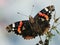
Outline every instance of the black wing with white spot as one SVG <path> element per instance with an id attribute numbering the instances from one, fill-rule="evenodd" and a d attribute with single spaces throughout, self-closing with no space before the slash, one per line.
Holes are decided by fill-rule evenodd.
<path id="1" fill-rule="evenodd" d="M 53 5 L 49 6 L 43 9 L 39 12 L 37 14 L 34 18 L 34 20 L 35 20 L 38 25 L 39 23 L 42 33 L 46 33 L 46 31 L 48 31 L 50 27 L 50 24 L 49 24 L 52 14 L 52 13 L 55 9 Z"/>
<path id="2" fill-rule="evenodd" d="M 9 32 L 13 32 L 18 35 L 23 35 L 21 36 L 25 39 L 31 39 L 36 37 L 37 36 L 36 32 L 32 31 L 29 21 L 28 20 L 26 21 L 19 21 L 9 25 L 9 26 L 6 27 L 6 30 Z"/>
<path id="3" fill-rule="evenodd" d="M 50 6 L 49 6 L 43 9 L 38 13 L 37 14 L 34 18 L 34 19 L 40 21 L 38 20 L 44 21 L 45 20 L 50 21 L 52 12 L 55 10 L 54 6 L 52 5 Z"/>

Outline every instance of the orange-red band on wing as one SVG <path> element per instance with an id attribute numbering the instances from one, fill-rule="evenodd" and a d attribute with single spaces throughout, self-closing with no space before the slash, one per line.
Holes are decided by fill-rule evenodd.
<path id="1" fill-rule="evenodd" d="M 18 33 L 21 33 L 21 28 L 23 24 L 23 22 L 21 20 L 18 27 L 18 31 L 17 29 Z"/>
<path id="2" fill-rule="evenodd" d="M 47 21 L 49 18 L 47 15 L 40 12 L 39 11 L 39 16 L 45 17 Z"/>

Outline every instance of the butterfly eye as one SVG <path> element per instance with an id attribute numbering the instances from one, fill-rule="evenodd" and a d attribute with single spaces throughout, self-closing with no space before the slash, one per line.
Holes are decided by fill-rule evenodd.
<path id="1" fill-rule="evenodd" d="M 43 21 L 45 21 L 45 19 L 43 18 L 40 19 Z"/>

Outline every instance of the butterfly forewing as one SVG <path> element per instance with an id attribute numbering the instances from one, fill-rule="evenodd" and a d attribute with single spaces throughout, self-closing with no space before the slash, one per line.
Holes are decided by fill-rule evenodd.
<path id="1" fill-rule="evenodd" d="M 32 30 L 30 24 L 28 20 L 24 20 L 26 21 L 19 21 L 12 24 L 6 27 L 6 29 L 8 32 L 12 32 L 10 31 L 15 32 L 15 34 L 19 35 L 23 35 L 21 36 L 25 39 L 29 39 L 32 38 L 30 39 L 35 38 L 36 35 L 37 37 L 37 33 L 33 31 Z"/>
<path id="2" fill-rule="evenodd" d="M 50 26 L 50 24 L 49 24 L 52 14 L 52 13 L 55 9 L 53 5 L 52 5 L 50 6 L 49 6 L 45 8 L 38 12 L 34 18 L 35 22 L 37 22 L 37 24 L 39 24 L 43 34 L 47 32 L 49 30 Z"/>

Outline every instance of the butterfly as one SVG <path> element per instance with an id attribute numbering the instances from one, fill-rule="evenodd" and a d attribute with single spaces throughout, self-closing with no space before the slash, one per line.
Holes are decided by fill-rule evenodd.
<path id="1" fill-rule="evenodd" d="M 31 16 L 29 16 L 29 20 L 25 20 L 16 22 L 7 26 L 6 29 L 8 32 L 15 32 L 15 34 L 20 35 L 25 39 L 32 39 L 38 36 L 40 36 L 48 32 L 50 27 L 50 24 L 49 24 L 52 14 L 53 11 L 54 13 L 55 9 L 53 5 L 51 5 L 49 6 L 42 9 L 42 10 L 38 12 L 34 18 Z"/>

